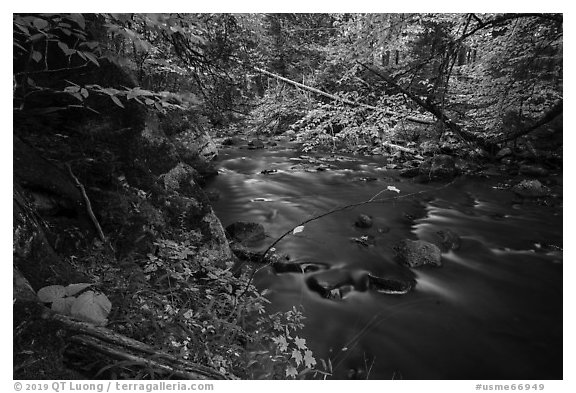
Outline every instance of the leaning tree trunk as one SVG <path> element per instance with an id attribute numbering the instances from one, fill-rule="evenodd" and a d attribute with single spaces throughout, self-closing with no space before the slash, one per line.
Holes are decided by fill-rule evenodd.
<path id="1" fill-rule="evenodd" d="M 516 132 L 499 138 L 486 140 L 478 137 L 478 136 L 465 130 L 447 116 L 444 111 L 433 103 L 422 99 L 399 85 L 391 78 L 358 61 L 358 64 L 379 77 L 387 83 L 405 95 L 424 109 L 433 115 L 464 141 L 473 143 L 487 150 L 497 145 L 517 138 L 528 134 L 543 125 L 547 124 L 558 116 L 563 112 L 563 102 L 559 101 L 537 121 L 533 124 Z"/>
<path id="2" fill-rule="evenodd" d="M 447 116 L 444 111 L 432 102 L 422 100 L 422 99 L 399 85 L 391 78 L 360 62 L 356 62 L 361 66 L 381 78 L 387 83 L 405 95 L 421 107 L 430 113 L 445 125 L 450 130 L 463 140 L 467 142 L 474 143 L 483 146 L 484 142 L 474 134 L 465 130 Z"/>
<path id="3" fill-rule="evenodd" d="M 562 100 L 558 102 L 547 112 L 538 120 L 532 125 L 507 135 L 505 135 L 492 141 L 494 143 L 502 143 L 510 141 L 518 138 L 522 136 L 526 135 L 540 127 L 550 122 L 563 113 L 563 102 Z"/>

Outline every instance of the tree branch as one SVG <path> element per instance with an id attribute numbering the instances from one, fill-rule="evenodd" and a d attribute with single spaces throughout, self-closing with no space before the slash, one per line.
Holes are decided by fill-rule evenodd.
<path id="1" fill-rule="evenodd" d="M 493 141 L 493 143 L 501 143 L 513 140 L 522 136 L 526 135 L 540 127 L 552 121 L 558 116 L 563 113 L 563 102 L 562 100 L 558 102 L 547 112 L 537 121 L 532 125 L 528 127 L 508 135 L 504 136 Z"/>
<path id="2" fill-rule="evenodd" d="M 433 115 L 464 141 L 482 144 L 480 140 L 473 134 L 462 129 L 459 125 L 454 122 L 439 108 L 433 102 L 426 101 L 409 91 L 405 89 L 398 84 L 391 78 L 358 61 L 357 62 L 359 65 L 378 76 L 410 99 Z"/>
<path id="3" fill-rule="evenodd" d="M 98 235 L 100 239 L 103 243 L 107 243 L 106 238 L 98 221 L 94 214 L 92 208 L 91 203 L 87 195 L 84 187 L 73 173 L 70 165 L 66 164 L 68 171 L 70 175 L 81 192 L 86 205 L 87 212 L 95 227 L 97 231 Z"/>

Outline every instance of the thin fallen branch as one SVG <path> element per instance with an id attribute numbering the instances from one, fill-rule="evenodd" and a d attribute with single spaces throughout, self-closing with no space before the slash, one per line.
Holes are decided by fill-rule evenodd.
<path id="1" fill-rule="evenodd" d="M 410 116 L 403 119 L 403 120 L 415 123 L 427 125 L 434 125 L 436 122 L 433 120 L 426 119 L 415 117 Z"/>
<path id="2" fill-rule="evenodd" d="M 87 212 L 95 227 L 97 231 L 98 235 L 100 239 L 103 243 L 108 243 L 105 236 L 98 221 L 93 212 L 91 203 L 88 197 L 84 187 L 78 179 L 74 174 L 70 166 L 67 162 L 66 166 L 70 175 L 81 192 L 86 205 Z"/>
<path id="3" fill-rule="evenodd" d="M 128 361 L 133 364 L 148 368 L 155 371 L 180 379 L 193 380 L 220 380 L 227 378 L 213 370 L 207 371 L 204 367 L 183 362 L 171 356 L 159 353 L 150 355 L 135 353 L 106 342 L 94 337 L 85 335 L 76 335 L 70 337 L 70 341 L 83 346 L 90 350 L 96 351 L 108 357 L 121 361 Z"/>
<path id="4" fill-rule="evenodd" d="M 141 342 L 122 335 L 103 327 L 98 327 L 85 322 L 75 320 L 65 315 L 52 313 L 50 318 L 64 327 L 66 331 L 72 333 L 69 340 L 101 353 L 113 359 L 120 360 L 127 360 L 146 367 L 184 379 L 226 379 L 226 377 L 218 372 L 209 368 L 177 358 L 172 355 L 160 352 Z"/>
<path id="5" fill-rule="evenodd" d="M 283 234 L 270 245 L 262 254 L 263 259 L 269 252 L 272 248 L 288 235 L 292 233 L 296 227 L 302 226 L 308 223 L 319 219 L 334 213 L 340 212 L 349 209 L 367 204 L 388 202 L 415 196 L 432 191 L 437 191 L 446 187 L 452 183 L 448 183 L 433 190 L 424 190 L 412 193 L 402 195 L 398 195 L 394 197 L 378 199 L 370 198 L 370 199 L 355 203 L 338 207 L 324 213 L 312 217 L 303 221 Z M 267 265 L 258 268 L 261 269 Z M 380 194 L 382 191 L 376 194 L 376 195 Z"/>
<path id="6" fill-rule="evenodd" d="M 443 189 L 451 185 L 453 181 L 431 190 L 424 190 L 412 193 L 387 198 L 375 199 L 375 197 L 381 194 L 385 189 L 376 194 L 370 199 L 355 203 L 338 207 L 321 214 L 312 217 L 301 222 L 284 233 L 273 242 L 264 252 L 260 254 L 260 261 L 264 261 L 268 253 L 282 240 L 287 236 L 293 233 L 294 229 L 298 227 L 327 216 L 331 214 L 339 212 L 356 207 L 373 203 L 383 203 L 406 198 Z M 252 281 L 255 275 L 261 270 L 272 264 L 274 261 L 269 261 L 253 271 L 249 279 L 243 292 L 237 297 L 240 298 L 247 292 Z"/>

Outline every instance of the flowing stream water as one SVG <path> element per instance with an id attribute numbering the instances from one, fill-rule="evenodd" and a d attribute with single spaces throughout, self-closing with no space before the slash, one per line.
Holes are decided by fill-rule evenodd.
<path id="1" fill-rule="evenodd" d="M 562 205 L 546 206 L 521 200 L 502 185 L 503 179 L 460 178 L 443 189 L 441 183 L 421 184 L 398 177 L 397 171 L 386 170 L 381 158 L 320 155 L 301 156 L 294 145 L 286 144 L 272 148 L 253 150 L 226 147 L 220 151 L 219 174 L 206 188 L 220 193 L 220 199 L 212 204 L 224 226 L 239 220 L 263 223 L 268 237 L 256 246 L 262 251 L 277 238 L 306 219 L 337 207 L 367 200 L 380 192 L 379 199 L 426 191 L 411 197 L 364 205 L 332 214 L 306 224 L 303 232 L 285 237 L 276 247 L 293 261 L 326 263 L 331 270 L 342 270 L 352 275 L 368 272 L 377 276 L 414 276 L 416 287 L 406 295 L 392 295 L 369 291 L 352 291 L 339 300 L 324 298 L 309 288 L 305 281 L 314 273 L 277 273 L 271 268 L 262 269 L 255 278 L 257 287 L 270 289 L 271 311 L 283 311 L 302 306 L 306 325 L 302 333 L 315 356 L 332 362 L 335 378 L 359 377 L 377 379 L 562 379 Z M 461 248 L 442 254 L 443 266 L 408 269 L 394 261 L 394 244 L 403 239 L 433 240 L 437 231 L 449 229 L 461 236 Z M 356 228 L 354 222 L 360 213 L 373 216 L 373 227 L 366 229 Z M 374 237 L 374 244 L 364 245 L 352 239 L 370 235 Z M 395 186 L 401 193 L 386 189 Z"/>

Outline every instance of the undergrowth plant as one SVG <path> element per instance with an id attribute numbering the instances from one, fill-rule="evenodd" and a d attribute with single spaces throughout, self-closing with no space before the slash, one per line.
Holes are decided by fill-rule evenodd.
<path id="1" fill-rule="evenodd" d="M 157 252 L 148 256 L 144 263 L 143 270 L 145 277 L 153 292 L 145 296 L 138 296 L 141 307 L 154 321 L 156 334 L 168 337 L 169 349 L 188 360 L 210 365 L 224 374 L 232 377 L 273 379 L 302 377 L 315 371 L 316 360 L 306 344 L 306 340 L 297 334 L 304 326 L 302 312 L 295 308 L 283 313 L 268 314 L 265 307 L 270 301 L 250 283 L 248 273 L 233 275 L 231 265 L 216 266 L 213 257 L 207 252 L 198 249 L 201 233 L 192 233 L 188 241 L 178 242 L 165 239 L 156 242 Z"/>

